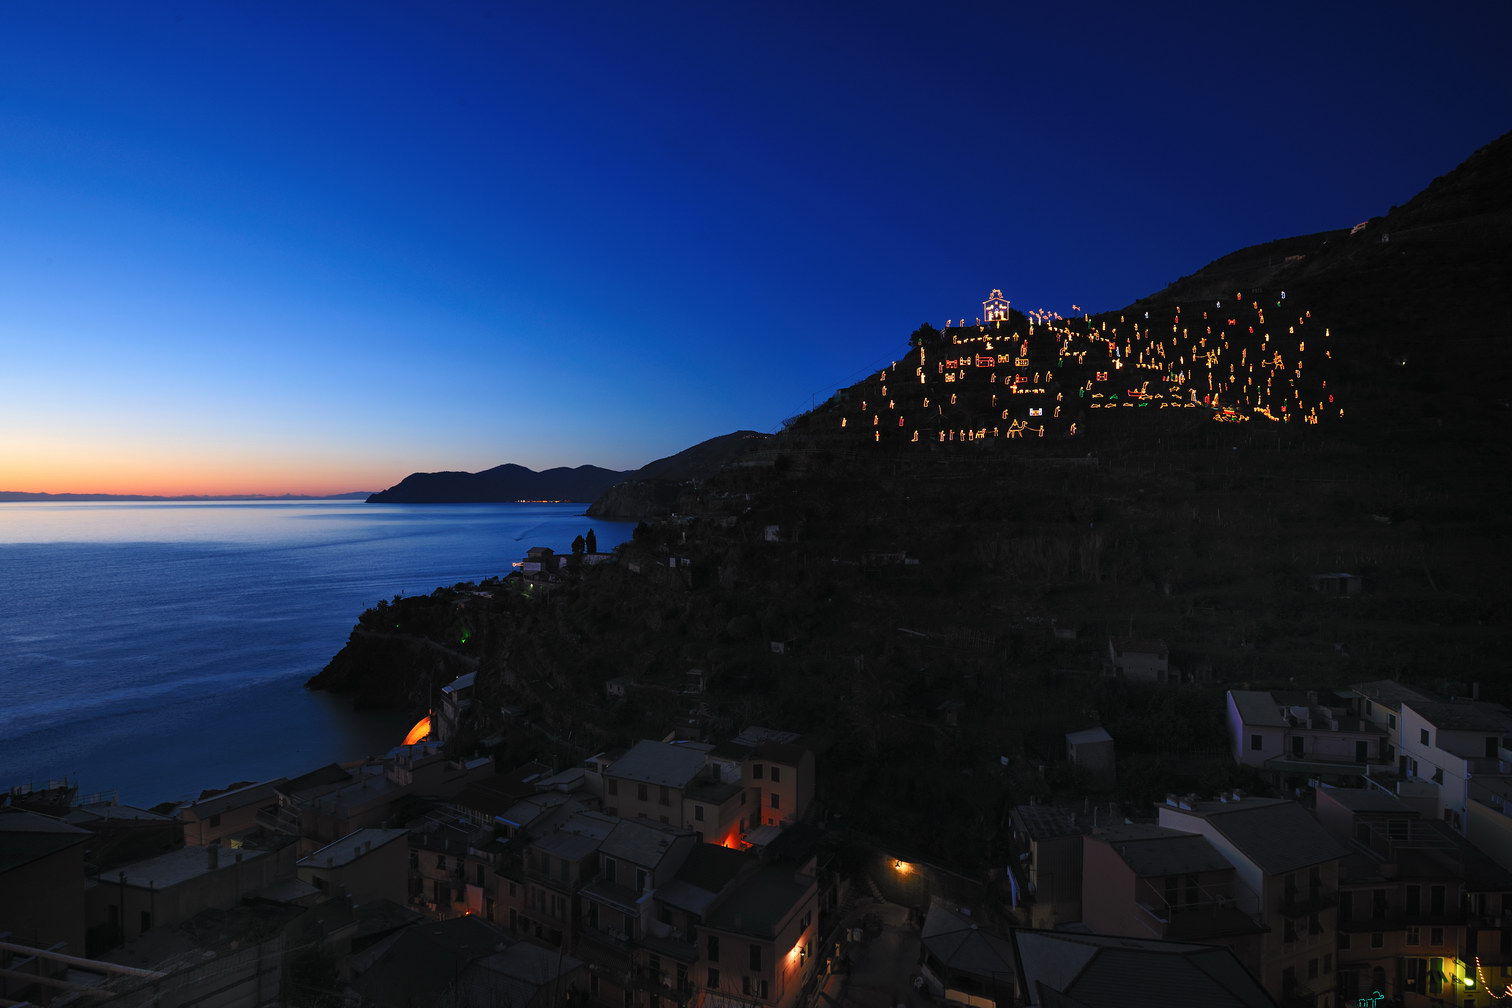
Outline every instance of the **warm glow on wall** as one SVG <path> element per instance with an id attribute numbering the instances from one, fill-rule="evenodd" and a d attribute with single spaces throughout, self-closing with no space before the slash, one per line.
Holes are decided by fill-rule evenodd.
<path id="1" fill-rule="evenodd" d="M 431 732 L 431 716 L 427 715 L 419 720 L 410 730 L 404 738 L 403 745 L 412 745 L 427 739 Z"/>

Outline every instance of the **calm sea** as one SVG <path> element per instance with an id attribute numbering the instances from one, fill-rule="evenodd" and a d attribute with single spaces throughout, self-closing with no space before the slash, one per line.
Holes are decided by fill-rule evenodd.
<path id="1" fill-rule="evenodd" d="M 595 528 L 599 549 L 608 550 L 629 537 L 633 524 L 586 519 L 579 504 L 406 505 L 324 502 L 0 503 L 0 789 L 68 777 L 83 794 L 115 790 L 125 803 L 152 804 L 241 780 L 261 780 L 388 750 L 409 727 L 405 715 L 352 712 L 348 701 L 301 688 L 342 647 L 360 612 L 380 599 L 507 573 L 529 545 L 567 550 L 573 537 Z"/>

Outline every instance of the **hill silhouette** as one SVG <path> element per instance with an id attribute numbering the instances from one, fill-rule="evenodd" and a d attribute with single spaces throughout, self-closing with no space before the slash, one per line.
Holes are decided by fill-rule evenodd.
<path id="1" fill-rule="evenodd" d="M 703 477 L 769 436 L 752 431 L 740 431 L 706 440 L 673 455 L 659 458 L 636 470 L 617 471 L 589 465 L 572 468 L 560 467 L 538 472 L 516 464 L 506 464 L 476 473 L 456 472 L 413 473 L 394 486 L 368 497 L 368 503 L 479 503 L 542 500 L 580 502 L 598 501 L 611 487 L 632 480 L 668 486 Z M 603 517 L 616 517 L 604 511 Z"/>
<path id="2" fill-rule="evenodd" d="M 1001 323 L 900 335 L 898 360 L 795 420 L 742 459 L 679 491 L 677 518 L 645 525 L 614 562 L 577 571 L 541 597 L 500 589 L 481 599 L 462 586 L 371 611 L 314 685 L 424 708 L 428 689 L 464 667 L 400 645 L 413 636 L 461 647 L 477 669 L 477 723 L 453 747 L 504 737 L 505 761 L 533 755 L 566 761 L 640 737 L 720 737 L 751 723 L 810 733 L 822 750 L 819 801 L 853 830 L 957 867 L 1000 865 L 1011 857 L 1003 825 L 1013 803 L 1098 793 L 1065 762 L 1065 733 L 1101 724 L 1116 741 L 1119 782 L 1105 796 L 1145 808 L 1166 793 L 1257 786 L 1233 761 L 1223 719 L 1225 688 L 1321 689 L 1392 677 L 1453 694 L 1512 700 L 1506 662 L 1512 618 L 1501 569 L 1512 538 L 1502 382 L 1512 310 L 1505 231 L 1509 145 L 1504 137 L 1400 207 L 1355 234 L 1328 232 L 1239 251 L 1120 311 L 1072 320 L 1014 315 Z M 1168 645 L 1174 683 L 1148 687 L 1112 675 L 1110 651 L 1125 636 Z M 1348 598 L 1319 590 L 1318 576 L 1345 572 L 1364 586 Z M 605 695 L 608 679 L 629 683 L 624 701 Z"/>

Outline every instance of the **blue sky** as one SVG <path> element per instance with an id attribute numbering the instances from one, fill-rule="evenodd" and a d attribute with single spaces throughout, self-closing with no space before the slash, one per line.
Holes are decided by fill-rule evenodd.
<path id="1" fill-rule="evenodd" d="M 766 429 L 898 354 L 919 322 L 971 316 L 993 286 L 1023 307 L 1115 309 L 1245 244 L 1352 224 L 1404 201 L 1512 125 L 1512 77 L 1491 41 L 1512 37 L 1507 4 L 1112 5 L 695 3 L 171 4 L 145 2 L 0 5 L 0 489 L 90 492 L 335 492 L 386 487 L 413 470 L 594 464 L 627 469 L 734 428 Z"/>

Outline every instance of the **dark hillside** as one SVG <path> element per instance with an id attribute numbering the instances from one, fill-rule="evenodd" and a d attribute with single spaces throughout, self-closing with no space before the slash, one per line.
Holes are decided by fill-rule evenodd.
<path id="1" fill-rule="evenodd" d="M 1213 292 L 1193 281 L 1174 296 L 1085 320 L 1025 319 L 938 332 L 922 327 L 890 366 L 793 421 L 769 443 L 680 492 L 679 517 L 646 525 L 614 564 L 586 570 L 544 594 L 525 596 L 500 583 L 489 598 L 448 590 L 369 613 L 318 684 L 402 703 L 469 661 L 477 661 L 480 714 L 462 748 L 489 739 L 505 758 L 554 753 L 564 760 L 648 734 L 714 737 L 753 722 L 808 732 L 823 744 L 820 799 L 842 822 L 956 866 L 1002 864 L 1004 813 L 1010 802 L 1092 790 L 1064 761 L 1064 733 L 1100 724 L 1116 739 L 1120 800 L 1148 804 L 1169 791 L 1253 786 L 1229 756 L 1221 706 L 1229 686 L 1325 687 L 1393 676 L 1461 695 L 1476 681 L 1489 699 L 1512 700 L 1506 668 L 1512 613 L 1501 584 L 1512 538 L 1512 470 L 1500 441 L 1508 397 L 1493 390 L 1512 315 L 1512 285 L 1487 286 L 1512 260 L 1505 240 L 1484 230 L 1505 208 L 1505 193 L 1483 180 L 1502 177 L 1508 146 L 1502 140 L 1401 209 L 1427 221 L 1422 244 L 1329 238 L 1302 287 L 1278 273 L 1269 286 Z M 1111 675 L 1110 638 L 1163 641 L 1176 681 L 1144 686 Z M 1342 598 L 1315 575 L 1354 574 L 1363 588 Z M 1403 365 L 1382 349 L 1393 345 L 1422 347 Z M 606 694 L 611 677 L 630 681 L 623 701 Z M 1463 326 L 1468 305 L 1485 321 Z M 415 637 L 436 644 L 418 656 Z"/>

